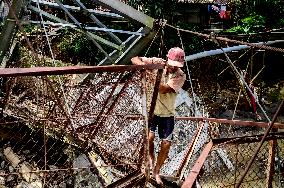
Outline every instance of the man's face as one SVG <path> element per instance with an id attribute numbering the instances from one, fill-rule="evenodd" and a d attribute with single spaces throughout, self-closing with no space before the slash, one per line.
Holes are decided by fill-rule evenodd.
<path id="1" fill-rule="evenodd" d="M 167 64 L 166 68 L 168 73 L 173 73 L 177 71 L 178 69 L 178 67 L 169 65 Z"/>

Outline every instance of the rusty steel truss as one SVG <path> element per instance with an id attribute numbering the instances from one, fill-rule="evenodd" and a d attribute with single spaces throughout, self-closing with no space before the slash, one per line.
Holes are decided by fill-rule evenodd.
<path id="1" fill-rule="evenodd" d="M 159 187 L 152 178 L 142 173 L 147 155 L 147 145 L 146 136 L 148 120 L 152 117 L 153 110 L 147 113 L 146 98 L 147 94 L 145 70 L 163 70 L 163 65 L 152 65 L 136 66 L 119 65 L 115 66 L 81 67 L 45 67 L 23 68 L 6 68 L 0 70 L 0 75 L 3 79 L 7 79 L 6 88 L 5 105 L 3 109 L 4 120 L 0 121 L 2 134 L 7 134 L 1 142 L 4 156 L 10 165 L 14 168 L 14 172 L 4 171 L 1 177 L 5 179 L 12 175 L 15 177 L 13 183 L 19 184 L 21 179 L 34 186 L 41 187 L 50 187 L 55 186 L 54 182 L 60 181 L 71 186 L 77 186 L 81 183 L 80 174 L 87 174 L 84 180 L 91 184 L 95 182 L 102 187 L 142 187 L 150 183 L 152 186 Z M 198 182 L 202 185 L 210 187 L 227 186 L 236 186 L 239 180 L 247 187 L 253 187 L 257 182 L 266 185 L 281 181 L 281 171 L 275 173 L 275 156 L 282 158 L 281 144 L 284 138 L 282 133 L 272 133 L 261 135 L 254 134 L 247 136 L 231 137 L 227 135 L 223 138 L 208 138 L 208 142 L 201 153 L 193 151 L 208 121 L 212 129 L 216 126 L 225 130 L 230 125 L 263 128 L 269 127 L 267 123 L 208 118 L 188 117 L 177 117 L 177 124 L 182 121 L 190 122 L 198 120 L 199 124 L 181 124 L 185 126 L 194 126 L 192 135 L 182 159 L 178 165 L 176 173 L 169 177 L 163 177 L 165 181 L 180 182 L 181 187 L 191 187 Z M 93 78 L 88 82 L 76 83 L 76 77 L 83 73 L 93 73 Z M 152 84 L 153 92 L 149 98 L 156 99 L 161 71 L 157 71 L 156 82 Z M 283 128 L 283 124 L 278 123 L 274 125 L 275 120 L 283 105 L 282 101 L 271 123 L 270 128 Z M 252 161 L 259 160 L 246 172 L 243 168 L 251 157 Z M 88 165 L 73 165 L 82 155 Z M 257 173 L 259 162 L 265 163 L 265 173 Z M 260 140 L 264 140 L 260 151 L 253 151 Z M 233 174 L 229 180 L 220 177 L 220 169 L 224 175 Z M 220 165 L 220 158 L 223 153 L 226 159 Z M 154 108 L 155 100 L 151 101 L 150 109 Z M 188 169 L 188 178 L 184 176 Z M 63 153 L 68 151 L 68 155 Z M 61 79 L 61 83 L 57 80 Z M 277 168 L 281 168 L 278 164 Z"/>
<path id="2" fill-rule="evenodd" d="M 53 1 L 33 0 L 29 1 L 19 0 L 4 0 L 10 9 L 0 36 L 0 57 L 1 67 L 0 72 L 2 91 L 1 95 L 0 149 L 0 185 L 8 187 L 23 186 L 32 187 L 82 187 L 86 186 L 97 187 L 144 187 L 149 185 L 159 187 L 147 171 L 146 160 L 148 156 L 147 127 L 152 118 L 157 97 L 159 85 L 164 65 L 128 66 L 130 58 L 138 54 L 157 34 L 157 25 L 154 19 L 117 0 L 92 0 L 92 7 L 78 0 L 74 0 L 72 5 L 63 4 L 60 0 Z M 200 184 L 205 187 L 254 187 L 258 185 L 265 187 L 284 186 L 284 168 L 283 161 L 284 157 L 283 144 L 284 134 L 276 130 L 283 129 L 284 125 L 275 121 L 283 105 L 283 100 L 270 123 L 197 117 L 176 117 L 176 127 L 191 127 L 182 138 L 189 138 L 183 142 L 173 143 L 173 147 L 183 145 L 173 173 L 162 177 L 166 183 L 164 187 L 179 186 L 186 188 Z M 101 59 L 97 60 L 96 66 L 37 67 L 27 68 L 5 68 L 17 42 L 16 33 L 20 30 L 28 45 L 35 61 L 41 61 L 23 29 L 23 24 L 36 24 L 43 28 L 70 28 L 76 32 L 83 33 L 100 51 Z M 131 22 L 136 24 L 134 30 L 128 31 L 111 28 L 101 21 L 106 17 L 118 23 Z M 155 83 L 150 83 L 145 72 L 157 70 Z M 248 133 L 238 135 L 238 127 L 254 129 Z M 23 15 L 37 15 L 41 20 L 22 19 Z M 53 33 L 49 30 L 46 35 L 47 39 Z M 148 107 L 147 98 L 152 102 Z M 165 165 L 175 162 L 168 160 Z M 84 18 L 87 22 L 82 21 L 82 14 Z"/>

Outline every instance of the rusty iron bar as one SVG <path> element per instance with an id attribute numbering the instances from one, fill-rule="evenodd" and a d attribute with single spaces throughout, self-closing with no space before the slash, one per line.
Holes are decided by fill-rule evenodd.
<path id="1" fill-rule="evenodd" d="M 237 184 L 236 183 L 237 175 L 237 169 L 239 161 L 238 159 L 239 149 L 238 147 L 240 146 L 237 144 L 236 145 L 236 149 L 235 158 L 236 160 L 234 168 L 234 181 L 233 185 Z"/>
<path id="2" fill-rule="evenodd" d="M 263 136 L 263 134 L 259 134 L 261 135 L 242 136 L 240 137 L 224 138 L 212 139 L 212 142 L 215 144 L 241 144 L 246 143 L 259 142 Z M 278 132 L 276 133 L 269 133 L 269 134 L 265 139 L 265 141 L 272 140 L 283 139 L 284 137 L 284 132 Z"/>
<path id="3" fill-rule="evenodd" d="M 1 68 L 0 71 L 0 76 L 3 77 L 27 76 L 36 76 L 53 75 L 74 74 L 95 73 L 109 72 L 113 72 L 134 71 L 147 69 L 150 70 L 158 69 L 161 70 L 165 67 L 161 64 L 151 64 L 149 65 L 123 65 L 101 66 L 77 66 L 55 67 L 42 67 L 20 68 Z"/>
<path id="4" fill-rule="evenodd" d="M 140 186 L 143 182 L 144 185 L 146 181 L 145 175 L 143 173 L 139 173 L 141 174 L 137 175 L 137 177 L 132 180 L 131 181 L 128 185 L 124 186 L 124 188 L 130 188 L 137 187 L 138 183 Z"/>
<path id="5" fill-rule="evenodd" d="M 157 188 L 162 188 L 160 187 L 167 188 L 171 188 L 173 187 L 167 186 L 165 183 L 162 187 L 161 185 L 157 183 L 155 179 L 154 180 L 152 176 L 149 180 L 149 183 L 152 183 L 150 184 Z"/>
<path id="6" fill-rule="evenodd" d="M 163 69 L 159 69 L 156 76 L 156 82 L 155 80 L 154 90 L 152 95 L 152 99 L 149 112 L 148 119 L 148 123 L 149 125 L 152 121 L 154 114 L 154 112 L 155 108 L 158 95 L 161 79 L 162 79 Z"/>
<path id="7" fill-rule="evenodd" d="M 192 140 L 188 145 L 186 153 L 184 156 L 184 157 L 179 167 L 175 176 L 178 177 L 180 176 L 183 169 L 186 163 L 188 158 L 192 152 L 193 147 L 197 138 L 198 138 L 197 135 L 198 135 L 200 131 L 203 126 L 202 124 L 201 126 L 197 126 L 199 127 L 195 130 L 194 136 L 193 134 Z"/>
<path id="8" fill-rule="evenodd" d="M 141 167 L 144 160 L 145 164 L 145 187 L 150 177 L 150 169 L 148 160 L 149 158 L 149 128 L 148 121 L 147 102 L 147 96 L 146 75 L 146 71 L 141 71 L 142 91 L 141 89 L 142 101 L 142 113 L 144 116 L 145 131 L 145 135 L 143 135 L 143 142 L 144 146 L 142 146 L 143 156 L 141 164 Z"/>
<path id="9" fill-rule="evenodd" d="M 284 104 L 284 99 L 283 99 L 276 112 L 273 117 L 273 118 L 261 140 L 258 145 L 258 146 L 255 151 L 251 159 L 247 165 L 244 172 L 241 177 L 239 181 L 237 183 L 236 187 L 239 188 L 244 178 L 249 170 L 257 155 L 265 140 L 265 139 L 269 133 L 270 131 L 273 127 L 273 125 L 277 118 L 279 113 L 280 113 L 280 111 Z"/>
<path id="10" fill-rule="evenodd" d="M 199 157 L 195 164 L 190 171 L 189 175 L 188 176 L 183 184 L 181 188 L 191 188 L 193 186 L 200 171 L 213 146 L 213 142 L 211 140 L 205 147 Z"/>
<path id="11" fill-rule="evenodd" d="M 266 128 L 268 123 L 262 122 L 244 121 L 238 120 L 218 119 L 214 118 L 196 117 L 176 117 L 176 120 L 183 120 L 200 121 L 204 120 L 210 122 L 215 122 L 220 123 L 237 125 L 250 126 L 254 126 L 264 128 Z M 118 116 L 125 116 L 125 120 L 126 119 L 131 119 L 136 120 L 141 119 L 142 116 L 140 114 L 134 115 L 128 115 L 126 116 L 123 114 L 113 114 L 111 115 Z M 68 118 L 51 118 L 53 119 L 45 118 L 40 118 L 36 120 L 39 121 L 50 121 L 55 119 L 60 120 L 65 120 Z M 96 114 L 83 116 L 78 116 L 70 117 L 71 119 L 82 118 L 84 117 L 89 118 L 93 118 L 97 116 Z M 273 126 L 273 128 L 284 128 L 284 124 L 278 123 L 274 123 Z M 12 124 L 19 121 L 0 122 L 0 125 L 7 124 Z M 21 122 L 27 122 L 27 120 L 21 120 Z M 106 115 L 101 115 L 104 116 Z"/>
<path id="12" fill-rule="evenodd" d="M 107 186 L 106 188 L 115 188 L 123 184 L 128 182 L 129 181 L 130 181 L 134 178 L 140 175 L 141 174 L 140 169 L 138 169 L 132 172 L 126 176 L 122 178 Z"/>
<path id="13" fill-rule="evenodd" d="M 140 119 L 144 117 L 140 115 L 123 115 L 125 114 L 121 115 L 119 114 L 116 116 L 125 116 L 124 119 L 135 120 L 142 120 Z M 31 120 L 34 122 L 47 121 L 64 120 L 67 120 L 67 118 L 49 118 L 51 119 L 45 118 L 40 118 L 39 119 L 35 119 Z M 0 120 L 0 126 L 3 125 L 13 124 L 21 122 L 29 122 L 29 120 L 25 120 L 23 119 L 21 120 L 14 121 L 2 122 Z M 75 117 L 71 117 L 71 119 L 75 119 L 84 117 L 87 118 L 92 118 L 97 116 L 77 116 Z"/>
<path id="14" fill-rule="evenodd" d="M 268 166 L 266 174 L 267 174 L 266 183 L 266 188 L 272 188 L 272 186 L 273 176 L 275 172 L 274 167 L 275 169 L 275 154 L 277 146 L 277 142 L 276 140 L 272 140 L 270 141 L 269 142 L 269 151 L 268 162 Z"/>
<path id="15" fill-rule="evenodd" d="M 266 122 L 262 122 L 246 121 L 238 120 L 220 119 L 215 118 L 199 117 L 176 117 L 176 120 L 184 120 L 201 121 L 206 121 L 220 123 L 228 124 L 233 125 L 250 126 L 254 126 L 263 128 L 267 128 L 268 127 L 268 123 Z M 273 126 L 273 128 L 277 128 L 284 129 L 284 124 L 280 123 L 274 123 Z"/>
<path id="16" fill-rule="evenodd" d="M 15 11 L 8 0 L 4 0 L 4 2 L 8 5 L 9 9 L 10 12 L 11 10 L 12 15 L 15 19 L 15 21 L 19 28 L 21 32 L 22 32 L 27 43 L 27 44 L 31 50 L 34 57 L 37 61 L 38 62 L 40 62 L 40 60 L 37 54 L 36 54 L 34 49 L 32 45 L 27 36 L 26 32 L 24 30 L 23 26 L 21 24 L 20 20 L 19 20 L 17 15 Z"/>

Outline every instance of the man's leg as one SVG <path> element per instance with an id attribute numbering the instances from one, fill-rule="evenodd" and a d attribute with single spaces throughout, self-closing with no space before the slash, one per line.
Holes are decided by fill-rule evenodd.
<path id="1" fill-rule="evenodd" d="M 162 185 L 163 183 L 160 177 L 159 173 L 161 168 L 164 163 L 164 162 L 168 156 L 169 150 L 171 145 L 171 141 L 166 140 L 162 140 L 161 145 L 161 147 L 157 158 L 157 162 L 155 168 L 153 172 L 153 174 L 156 179 L 157 183 Z"/>

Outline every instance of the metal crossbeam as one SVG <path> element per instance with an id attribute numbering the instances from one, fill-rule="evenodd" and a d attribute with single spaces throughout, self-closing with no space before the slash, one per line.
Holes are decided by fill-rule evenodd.
<path id="1" fill-rule="evenodd" d="M 143 24 L 144 25 L 152 29 L 154 25 L 154 20 L 153 18 L 148 16 L 125 4 L 117 0 L 94 0 L 92 1 L 97 2 L 102 5 L 114 11 L 119 12 L 119 14 Z"/>
<path id="2" fill-rule="evenodd" d="M 14 18 L 12 12 L 9 12 L 6 22 L 4 24 L 2 32 L 1 30 L 0 41 L 0 61 L 1 67 L 5 67 L 6 65 L 5 61 L 6 62 L 10 55 L 9 53 L 8 55 L 9 49 L 11 47 L 13 38 L 15 33 L 16 33 L 16 23 L 13 18 Z M 17 0 L 19 1 L 13 1 L 11 7 L 15 10 L 15 14 L 20 15 L 21 9 L 23 5 L 24 2 L 21 0 Z M 4 62 L 4 64 L 1 63 Z"/>
<path id="3" fill-rule="evenodd" d="M 225 124 L 240 126 L 253 126 L 257 127 L 266 128 L 268 127 L 268 123 L 267 122 L 263 122 L 247 121 L 239 120 L 221 119 L 214 118 L 200 117 L 176 117 L 177 120 L 183 120 L 200 121 L 204 121 L 220 123 Z M 274 123 L 273 126 L 273 128 L 277 128 L 284 129 L 284 124 L 282 123 Z"/>
<path id="4" fill-rule="evenodd" d="M 151 70 L 158 69 L 163 69 L 165 65 L 157 64 L 153 64 L 151 65 L 127 65 L 105 66 L 78 66 L 56 67 L 43 67 L 21 68 L 4 68 L 0 69 L 0 76 L 5 77 L 26 76 L 36 76 L 53 75 L 74 74 L 94 73 L 105 72 L 112 72 L 131 71 L 147 69 Z"/>
<path id="5" fill-rule="evenodd" d="M 77 5 L 78 3 L 78 6 L 86 13 L 84 14 L 88 14 L 89 16 L 94 22 L 95 23 L 99 26 L 103 28 L 107 28 L 104 24 L 91 13 L 88 10 L 79 0 L 73 0 Z M 123 42 L 115 35 L 111 32 L 107 32 L 109 36 L 111 36 L 114 40 L 120 44 Z"/>
<path id="6" fill-rule="evenodd" d="M 109 12 L 94 10 L 96 9 L 87 9 L 88 11 L 89 12 L 96 15 L 109 17 L 123 19 L 123 17 L 117 14 Z M 35 3 L 39 2 L 39 4 L 43 5 L 47 5 L 47 6 L 56 8 L 60 8 L 58 4 L 57 3 L 47 2 L 49 1 L 37 0 L 31 0 L 31 2 Z M 81 11 L 81 8 L 79 7 L 67 5 L 64 5 L 66 9 L 78 12 Z"/>
<path id="7" fill-rule="evenodd" d="M 84 29 L 94 31 L 111 32 L 115 33 L 119 33 L 133 35 L 142 36 L 140 35 L 144 36 L 145 34 L 141 32 L 136 32 L 120 30 L 104 28 L 94 27 L 84 27 Z M 42 23 L 46 25 L 55 26 L 67 27 L 74 28 L 79 28 L 76 25 L 72 24 L 57 23 L 48 21 L 43 22 L 39 21 L 35 21 L 31 20 L 32 21 L 25 21 L 21 23 L 24 24 L 40 24 Z"/>

